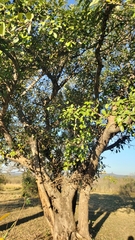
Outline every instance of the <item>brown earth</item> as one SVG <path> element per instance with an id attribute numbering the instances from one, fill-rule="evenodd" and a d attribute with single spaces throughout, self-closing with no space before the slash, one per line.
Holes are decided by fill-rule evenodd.
<path id="1" fill-rule="evenodd" d="M 50 233 L 46 222 L 43 216 L 43 214 L 39 199 L 37 198 L 29 199 L 25 199 L 21 197 L 21 192 L 19 191 L 12 192 L 11 190 L 9 194 L 7 190 L 6 192 L 0 192 L 0 216 L 1 216 L 6 213 L 11 213 L 7 217 L 0 222 L 0 237 L 5 237 L 3 236 L 7 235 L 6 240 L 36 240 L 51 239 L 50 237 Z"/>
<path id="2" fill-rule="evenodd" d="M 90 219 L 89 223 L 91 232 L 93 239 L 98 240 L 126 240 L 130 239 L 135 240 L 135 197 L 123 197 L 116 194 L 107 194 L 92 192 L 90 200 L 89 219 Z M 31 199 L 29 203 L 21 197 L 21 187 L 17 186 L 13 187 L 13 183 L 10 187 L 10 185 L 0 192 L 0 216 L 8 212 L 11 214 L 0 222 L 0 238 L 7 234 L 6 240 L 50 240 L 51 236 L 46 222 L 43 216 L 43 214 L 39 199 L 35 198 Z M 128 237 L 132 236 L 132 238 Z"/>

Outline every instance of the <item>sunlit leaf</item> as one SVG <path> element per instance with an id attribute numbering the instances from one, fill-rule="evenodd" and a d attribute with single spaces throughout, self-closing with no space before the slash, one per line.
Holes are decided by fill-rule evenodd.
<path id="1" fill-rule="evenodd" d="M 5 23 L 4 22 L 0 22 L 0 35 L 3 36 L 5 35 Z"/>
<path id="2" fill-rule="evenodd" d="M 31 21 L 34 17 L 34 14 L 29 12 L 25 14 L 26 18 Z"/>

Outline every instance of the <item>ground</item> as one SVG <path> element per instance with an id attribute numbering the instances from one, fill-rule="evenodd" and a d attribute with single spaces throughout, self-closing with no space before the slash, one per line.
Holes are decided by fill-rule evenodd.
<path id="1" fill-rule="evenodd" d="M 0 237 L 7 235 L 6 240 L 51 240 L 51 236 L 46 222 L 44 218 L 41 206 L 38 197 L 30 199 L 24 199 L 22 196 L 21 183 L 16 184 L 9 183 L 4 186 L 4 189 L 0 193 L 0 216 L 6 213 L 11 213 L 7 217 L 0 222 Z M 96 191 L 92 193 L 90 199 L 89 220 L 90 229 L 94 240 L 122 240 L 135 239 L 135 197 L 119 195 L 118 193 L 103 193 L 100 188 L 100 193 Z M 112 183 L 108 185 L 110 186 Z M 128 237 L 132 236 L 132 238 Z"/>

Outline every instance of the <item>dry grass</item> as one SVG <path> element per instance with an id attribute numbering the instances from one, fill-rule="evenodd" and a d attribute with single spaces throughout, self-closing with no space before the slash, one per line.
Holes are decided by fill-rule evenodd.
<path id="1" fill-rule="evenodd" d="M 22 188 L 21 184 L 17 183 L 7 183 L 3 186 L 3 190 L 6 191 L 6 190 L 8 191 L 12 190 L 11 191 L 15 190 L 14 191 L 19 190 L 23 189 Z"/>
<path id="2" fill-rule="evenodd" d="M 93 239 L 98 240 L 128 240 L 129 235 L 135 238 L 135 198 L 132 196 L 124 196 L 118 195 L 119 186 L 126 184 L 129 181 L 126 179 L 122 179 L 116 182 L 110 182 L 110 180 L 101 179 L 91 195 L 90 202 L 89 216 L 90 222 L 90 228 Z M 39 199 L 37 198 L 31 199 L 31 202 L 28 206 L 24 201 L 24 200 L 21 196 L 21 184 L 13 182 L 13 178 L 12 181 L 4 186 L 4 191 L 0 191 L 0 215 L 9 212 L 11 214 L 0 223 L 0 237 L 2 237 L 10 228 L 12 229 L 8 234 L 7 240 L 47 240 L 51 240 L 50 232 L 47 224 L 44 218 Z M 11 226 L 17 219 L 16 226 L 11 228 Z M 107 194 L 103 193 L 103 189 L 107 189 L 105 193 Z M 111 185 L 113 187 L 111 190 Z"/>
<path id="3" fill-rule="evenodd" d="M 4 214 L 5 213 L 10 212 L 10 215 L 2 221 L 0 223 L 0 237 L 3 237 L 6 233 L 7 235 L 6 240 L 37 240 L 50 239 L 50 232 L 48 228 L 47 224 L 43 216 L 43 214 L 40 202 L 38 198 L 34 198 L 30 200 L 29 204 L 27 203 L 28 201 L 22 197 L 22 187 L 21 183 L 18 183 L 19 181 L 18 182 L 19 177 L 16 177 L 11 179 L 10 183 L 3 185 L 3 189 L 0 193 L 0 216 Z M 17 179 L 17 183 L 16 182 Z"/>
<path id="4" fill-rule="evenodd" d="M 119 194 L 122 187 L 124 187 L 126 184 L 135 182 L 135 177 L 127 176 L 117 177 L 114 175 L 108 175 L 106 174 L 102 176 L 98 179 L 97 183 L 95 180 L 93 188 L 93 192 L 102 193 L 115 194 Z M 135 194 L 135 186 L 132 193 L 130 190 L 130 194 L 135 197 L 134 192 Z"/>

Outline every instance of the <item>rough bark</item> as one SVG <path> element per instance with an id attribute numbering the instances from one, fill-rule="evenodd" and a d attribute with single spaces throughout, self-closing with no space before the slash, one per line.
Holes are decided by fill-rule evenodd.
<path id="1" fill-rule="evenodd" d="M 120 128 L 116 125 L 115 120 L 115 116 L 112 115 L 108 117 L 108 122 L 106 126 L 106 127 L 101 135 L 95 148 L 94 150 L 93 148 L 93 152 L 90 156 L 90 163 L 91 165 L 90 176 L 94 178 L 95 175 L 98 167 L 99 158 L 102 153 L 107 147 L 110 140 L 112 138 L 119 132 L 120 132 Z"/>
<path id="2" fill-rule="evenodd" d="M 53 240 L 73 240 L 77 239 L 76 234 L 77 229 L 74 214 L 74 207 L 75 203 L 74 202 L 74 198 L 76 195 L 76 188 L 71 184 L 70 186 L 67 181 L 63 180 L 64 184 L 63 182 L 61 190 L 58 195 L 57 192 L 57 188 L 56 191 L 56 195 L 55 193 L 55 189 L 52 193 L 51 188 L 46 190 L 44 185 L 42 181 L 38 175 L 37 178 L 37 183 L 40 197 L 44 213 L 51 230 L 53 236 Z"/>
<path id="3" fill-rule="evenodd" d="M 53 209 L 55 210 L 54 215 L 54 228 L 53 239 L 56 240 L 64 240 L 77 239 L 75 238 L 76 230 L 76 226 L 74 217 L 72 209 L 72 201 L 71 196 L 68 197 L 64 198 L 66 197 L 61 197 L 61 198 L 56 200 L 58 205 L 58 209 Z"/>
<path id="4" fill-rule="evenodd" d="M 63 181 L 61 187 L 61 189 L 59 197 L 53 200 L 54 212 L 54 230 L 53 239 L 56 240 L 72 240 L 76 239 L 75 234 L 76 236 L 76 225 L 74 215 L 73 207 L 74 201 L 74 197 L 76 194 L 76 186 L 68 181 L 70 179 L 63 177 Z"/>
<path id="5" fill-rule="evenodd" d="M 39 195 L 43 210 L 45 216 L 49 226 L 52 234 L 53 234 L 54 221 L 54 217 L 52 209 L 51 202 L 46 190 L 42 181 L 40 177 L 38 176 L 37 175 L 36 180 L 38 188 L 38 191 Z"/>
<path id="6" fill-rule="evenodd" d="M 82 235 L 82 239 L 90 240 L 91 238 L 89 232 L 89 207 L 90 191 L 90 187 L 91 186 L 87 185 L 85 187 L 80 190 L 79 200 L 78 213 L 78 232 L 81 237 Z"/>

